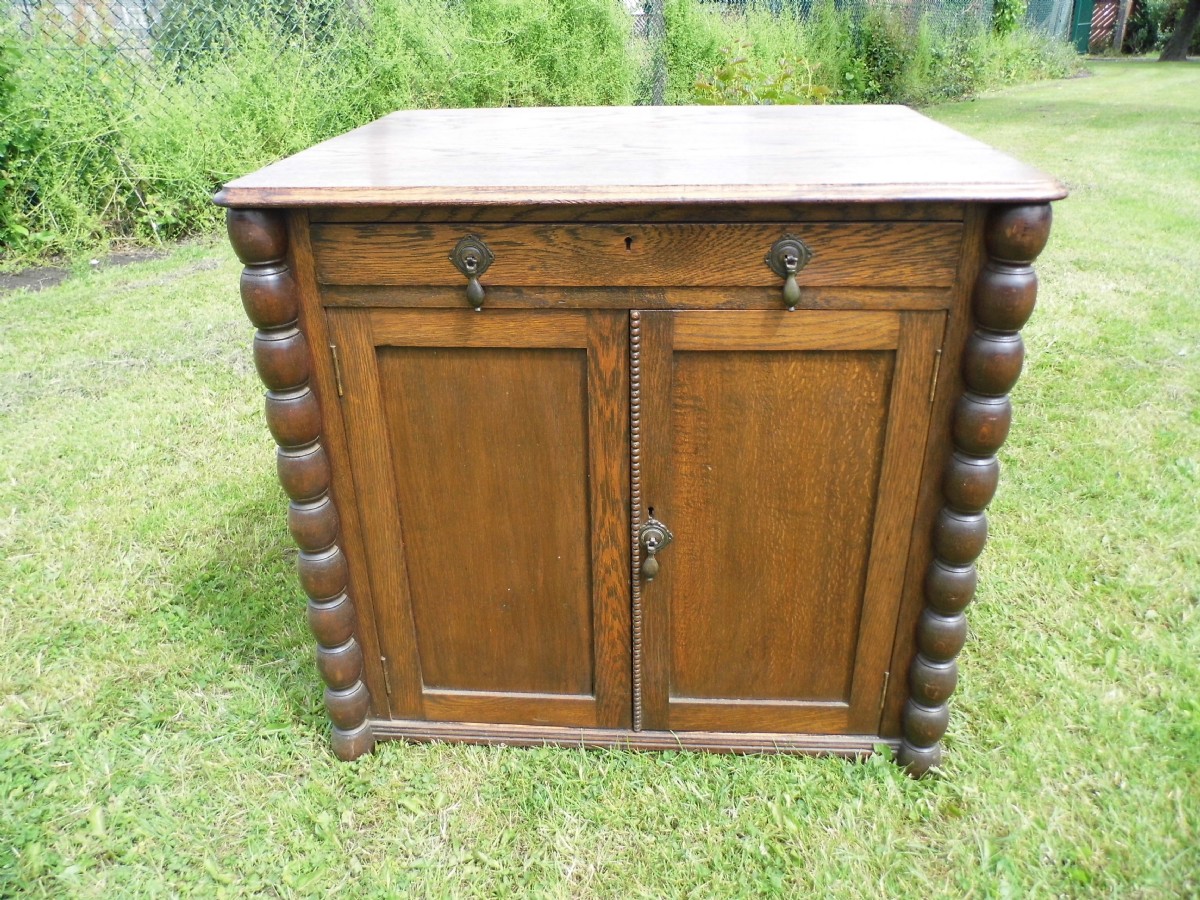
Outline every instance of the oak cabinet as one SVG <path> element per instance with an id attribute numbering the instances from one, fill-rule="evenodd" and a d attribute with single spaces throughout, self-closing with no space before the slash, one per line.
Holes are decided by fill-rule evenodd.
<path id="1" fill-rule="evenodd" d="M 889 743 L 916 775 L 937 764 L 985 526 L 1023 347 L 1018 331 L 1032 310 L 1036 281 L 1030 263 L 1045 243 L 1058 182 L 903 109 L 488 110 L 397 114 L 226 186 L 231 241 L 246 266 L 241 283 L 280 464 L 338 754 L 351 759 L 385 738 L 859 754 Z M 486 136 L 479 151 L 462 148 L 461 129 Z M 882 156 L 870 150 L 887 134 L 895 152 Z"/>

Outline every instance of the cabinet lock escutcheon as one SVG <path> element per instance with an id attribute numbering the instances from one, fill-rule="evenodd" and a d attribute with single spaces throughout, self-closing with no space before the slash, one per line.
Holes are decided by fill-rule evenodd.
<path id="1" fill-rule="evenodd" d="M 467 235 L 460 239 L 448 258 L 452 263 L 468 280 L 466 292 L 468 301 L 476 311 L 480 311 L 485 299 L 484 289 L 479 279 L 494 261 L 494 256 L 482 239 L 475 235 Z"/>
<path id="2" fill-rule="evenodd" d="M 672 532 L 661 522 L 651 517 L 638 529 L 638 538 L 642 553 L 642 560 L 640 568 L 640 574 L 643 581 L 649 582 L 658 574 L 660 567 L 656 554 L 670 544 L 673 539 Z"/>
<path id="3" fill-rule="evenodd" d="M 811 248 L 801 239 L 792 235 L 786 235 L 775 242 L 764 261 L 771 270 L 785 281 L 782 292 L 783 301 L 789 311 L 793 312 L 800 299 L 800 290 L 795 275 L 808 264 L 813 255 Z"/>

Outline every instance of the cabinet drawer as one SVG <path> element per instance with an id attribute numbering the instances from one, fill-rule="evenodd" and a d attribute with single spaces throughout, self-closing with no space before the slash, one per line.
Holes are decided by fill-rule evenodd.
<path id="1" fill-rule="evenodd" d="M 765 263 L 766 252 L 786 233 L 800 238 L 812 249 L 812 258 L 796 277 L 800 285 L 842 287 L 947 287 L 953 284 L 963 223 L 957 222 L 869 222 L 612 225 L 517 224 L 505 225 L 313 223 L 311 237 L 318 281 L 335 285 L 457 286 L 466 281 L 448 258 L 460 238 L 470 233 L 482 238 L 496 258 L 482 278 L 485 285 L 583 287 L 778 287 L 782 281 Z"/>

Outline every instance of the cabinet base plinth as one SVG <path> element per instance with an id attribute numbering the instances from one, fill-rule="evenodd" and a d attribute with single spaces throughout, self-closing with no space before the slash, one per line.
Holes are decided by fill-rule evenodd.
<path id="1" fill-rule="evenodd" d="M 833 735 L 766 733 L 636 731 L 617 729 L 431 722 L 424 721 L 376 719 L 369 722 L 375 740 L 437 741 L 526 747 L 549 746 L 660 751 L 679 750 L 737 753 L 742 754 L 783 753 L 861 758 L 873 754 L 883 745 L 896 753 L 900 740 L 870 735 Z"/>

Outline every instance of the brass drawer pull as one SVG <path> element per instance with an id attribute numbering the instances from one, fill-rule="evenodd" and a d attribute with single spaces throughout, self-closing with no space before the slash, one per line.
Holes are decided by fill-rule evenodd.
<path id="1" fill-rule="evenodd" d="M 474 235 L 467 235 L 459 240 L 449 258 L 456 268 L 468 278 L 467 291 L 467 299 L 477 312 L 481 310 L 485 297 L 484 289 L 479 280 L 480 276 L 485 272 L 494 260 L 494 255 L 482 240 Z"/>
<path id="2" fill-rule="evenodd" d="M 640 574 L 643 581 L 649 582 L 658 574 L 660 567 L 656 554 L 670 544 L 673 538 L 672 534 L 663 523 L 651 517 L 640 527 L 638 533 L 639 543 L 643 551 L 643 557 Z"/>
<path id="3" fill-rule="evenodd" d="M 785 280 L 782 293 L 784 304 L 792 312 L 800 299 L 800 290 L 795 276 L 812 258 L 812 251 L 804 241 L 792 235 L 785 235 L 774 244 L 764 260 L 770 269 Z"/>

